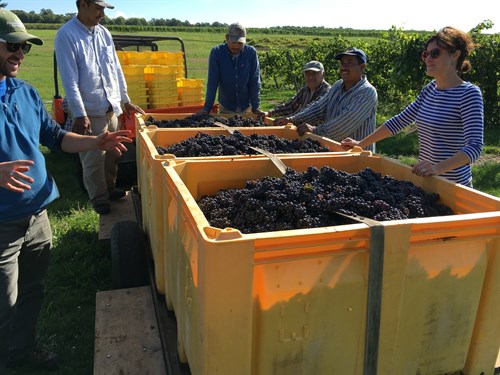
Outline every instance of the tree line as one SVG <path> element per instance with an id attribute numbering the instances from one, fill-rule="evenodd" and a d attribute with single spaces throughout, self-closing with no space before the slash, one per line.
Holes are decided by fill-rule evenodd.
<path id="1" fill-rule="evenodd" d="M 100 23 L 107 26 L 110 30 L 123 31 L 122 26 L 137 27 L 137 30 L 132 29 L 131 31 L 152 31 L 156 28 L 173 28 L 171 29 L 160 29 L 160 31 L 179 31 L 175 28 L 188 28 L 187 31 L 194 31 L 202 29 L 209 32 L 225 32 L 229 24 L 218 22 L 203 22 L 191 23 L 188 21 L 182 21 L 175 18 L 153 18 L 149 20 L 142 18 L 135 17 L 125 18 L 121 16 L 114 18 L 104 16 Z M 359 36 L 360 37 L 366 36 L 377 37 L 381 35 L 381 31 L 375 30 L 358 30 L 350 28 L 328 28 L 321 26 L 306 27 L 296 26 L 275 26 L 266 28 L 251 28 L 250 30 L 264 34 L 299 35 L 331 36 L 340 34 L 347 37 Z M 27 12 L 23 10 L 12 10 L 20 19 L 24 24 L 32 24 L 43 25 L 51 30 L 57 28 L 62 24 L 66 22 L 76 14 L 76 8 L 74 12 L 63 14 L 56 14 L 50 9 L 42 8 L 39 13 L 32 11 Z M 4 6 L 8 3 L 0 3 L 0 7 Z"/>
<path id="2" fill-rule="evenodd" d="M 353 45 L 348 38 L 357 37 L 372 37 L 356 42 L 356 47 L 364 49 L 369 57 L 367 71 L 370 81 L 377 89 L 379 93 L 378 112 L 383 115 L 397 113 L 414 99 L 422 88 L 431 78 L 425 74 L 425 67 L 420 58 L 422 48 L 431 33 L 420 31 L 403 31 L 394 27 L 388 31 L 340 29 L 317 27 L 277 26 L 277 27 L 249 29 L 251 33 L 290 35 L 314 35 L 318 37 L 305 46 L 297 48 L 285 45 L 276 47 L 258 48 L 264 86 L 280 89 L 284 87 L 298 89 L 303 82 L 301 71 L 305 62 L 312 60 L 322 61 L 325 67 L 326 78 L 331 84 L 337 79 L 338 63 L 334 58 L 335 54 Z M 488 19 L 469 31 L 479 47 L 470 57 L 473 70 L 462 78 L 479 86 L 483 94 L 486 126 L 500 126 L 500 71 L 491 67 L 500 66 L 500 34 L 484 33 L 494 25 Z M 104 17 L 101 23 L 106 25 L 111 31 L 122 32 L 156 31 L 169 32 L 185 31 L 225 33 L 228 25 L 218 22 L 193 24 L 175 19 L 154 18 L 148 21 L 143 18 L 128 18 L 120 17 L 112 18 Z M 29 28 L 56 28 L 73 17 L 77 13 L 56 14 L 50 9 L 42 9 L 39 14 L 33 11 L 12 10 L 26 24 L 31 24 Z M 5 7 L 8 3 L 0 3 L 0 8 Z M 249 38 L 249 45 L 254 42 Z"/>

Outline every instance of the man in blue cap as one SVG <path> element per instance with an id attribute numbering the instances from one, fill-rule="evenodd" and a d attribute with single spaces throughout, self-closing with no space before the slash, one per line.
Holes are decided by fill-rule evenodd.
<path id="1" fill-rule="evenodd" d="M 347 137 L 355 139 L 362 139 L 376 129 L 376 122 L 377 93 L 375 88 L 369 83 L 364 73 L 368 58 L 363 50 L 351 47 L 342 53 L 338 53 L 335 57 L 340 63 L 339 71 L 341 79 L 335 82 L 327 94 L 317 101 L 298 113 L 280 120 L 279 125 L 289 122 L 297 125 L 297 131 L 300 136 L 307 132 L 330 138 L 338 142 Z M 373 144 L 367 148 L 374 151 Z M 316 127 L 310 124 L 318 124 Z"/>

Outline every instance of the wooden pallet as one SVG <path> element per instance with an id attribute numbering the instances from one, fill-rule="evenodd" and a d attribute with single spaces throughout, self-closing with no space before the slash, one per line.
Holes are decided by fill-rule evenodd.
<path id="1" fill-rule="evenodd" d="M 150 286 L 98 292 L 96 298 L 95 336 L 94 357 L 94 375 L 140 375 L 156 375 L 167 374 L 165 361 L 161 343 L 159 330 L 154 309 Z"/>
<path id="2" fill-rule="evenodd" d="M 116 222 L 121 221 L 128 220 L 137 221 L 133 203 L 132 199 L 132 195 L 130 191 L 128 191 L 125 197 L 117 201 L 111 202 L 111 213 L 107 215 L 100 215 L 99 222 L 99 237 L 98 237 L 100 241 L 109 241 L 110 237 L 110 233 L 113 226 Z"/>

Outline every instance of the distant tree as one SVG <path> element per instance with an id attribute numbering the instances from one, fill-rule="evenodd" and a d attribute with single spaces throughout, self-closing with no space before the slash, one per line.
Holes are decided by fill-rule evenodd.
<path id="1" fill-rule="evenodd" d="M 0 8 L 5 8 L 8 4 L 9 3 L 0 3 Z"/>
<path id="2" fill-rule="evenodd" d="M 115 25 L 125 25 L 125 21 L 126 21 L 124 17 L 120 16 L 115 18 L 114 17 L 114 21 L 113 19 Z"/>
<path id="3" fill-rule="evenodd" d="M 51 9 L 48 9 L 42 8 L 40 12 L 41 19 L 43 23 L 56 23 L 56 16 Z"/>

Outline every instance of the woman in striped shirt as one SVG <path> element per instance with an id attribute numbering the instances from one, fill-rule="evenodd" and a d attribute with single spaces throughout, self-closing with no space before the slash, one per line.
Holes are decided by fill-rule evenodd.
<path id="1" fill-rule="evenodd" d="M 471 165 L 482 153 L 484 126 L 482 93 L 478 87 L 462 79 L 461 74 L 470 71 L 471 65 L 467 58 L 476 45 L 468 34 L 453 27 L 445 27 L 428 40 L 422 58 L 426 66 L 428 75 L 435 79 L 424 87 L 415 101 L 397 115 L 387 121 L 374 132 L 359 142 L 348 137 L 341 142 L 346 150 L 356 145 L 364 147 L 395 134 L 413 123 L 417 125 L 420 149 L 418 162 L 412 167 L 413 173 L 422 176 L 440 175 L 454 182 L 472 187 Z"/>

